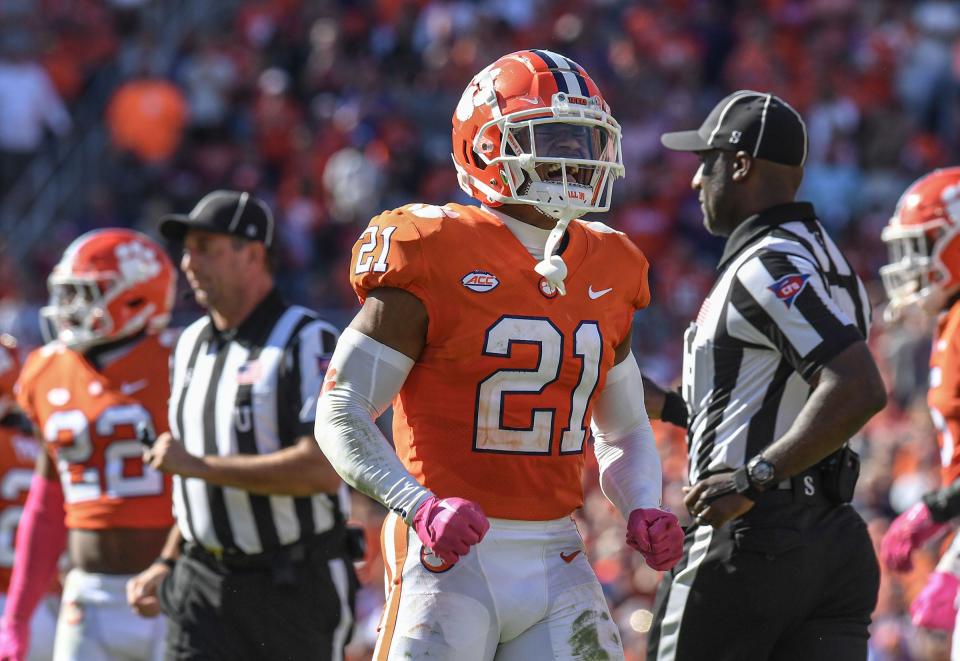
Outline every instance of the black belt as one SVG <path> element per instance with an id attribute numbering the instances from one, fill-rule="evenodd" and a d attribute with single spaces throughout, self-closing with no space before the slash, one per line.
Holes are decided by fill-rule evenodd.
<path id="1" fill-rule="evenodd" d="M 336 527 L 328 531 L 279 547 L 254 554 L 247 554 L 237 549 L 210 549 L 192 542 L 185 542 L 183 549 L 184 555 L 216 569 L 226 569 L 240 571 L 261 571 L 273 569 L 279 564 L 284 565 L 300 564 L 312 558 L 329 559 L 342 556 L 346 553 L 345 534 L 342 528 Z"/>
<path id="2" fill-rule="evenodd" d="M 799 504 L 809 506 L 831 506 L 841 504 L 828 496 L 824 489 L 821 471 L 818 466 L 814 466 L 799 474 L 780 482 L 760 494 L 756 500 L 756 507 L 762 508 L 767 505 Z M 703 474 L 700 479 L 721 473 L 722 472 Z"/>
<path id="3" fill-rule="evenodd" d="M 777 484 L 775 487 L 762 493 L 757 501 L 757 505 L 772 504 L 798 504 L 812 506 L 831 506 L 841 504 L 828 497 L 823 488 L 820 469 L 816 466 Z"/>

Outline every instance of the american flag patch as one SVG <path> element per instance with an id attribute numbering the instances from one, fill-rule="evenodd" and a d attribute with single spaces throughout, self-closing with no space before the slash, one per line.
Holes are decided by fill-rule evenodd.
<path id="1" fill-rule="evenodd" d="M 699 309 L 696 322 L 700 326 L 706 326 L 706 321 L 710 311 L 710 299 L 708 296 L 703 302 Z"/>
<path id="2" fill-rule="evenodd" d="M 237 375 L 237 381 L 238 385 L 250 385 L 255 383 L 260 379 L 262 372 L 260 361 L 257 359 L 252 361 L 249 361 L 240 366 Z"/>

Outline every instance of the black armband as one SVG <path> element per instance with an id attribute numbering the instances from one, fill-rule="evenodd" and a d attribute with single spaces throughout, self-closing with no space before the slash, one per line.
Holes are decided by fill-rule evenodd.
<path id="1" fill-rule="evenodd" d="M 922 499 L 924 503 L 928 508 L 934 521 L 940 523 L 945 522 L 959 515 L 960 515 L 960 479 L 939 490 L 930 492 L 924 495 Z"/>
<path id="2" fill-rule="evenodd" d="M 664 403 L 661 413 L 661 420 L 677 426 L 686 429 L 688 425 L 688 410 L 684 399 L 678 392 L 672 391 L 666 391 Z"/>
<path id="3" fill-rule="evenodd" d="M 153 564 L 161 564 L 167 567 L 168 569 L 173 570 L 174 566 L 176 565 L 177 559 L 173 558 L 169 558 L 160 556 L 154 560 Z"/>

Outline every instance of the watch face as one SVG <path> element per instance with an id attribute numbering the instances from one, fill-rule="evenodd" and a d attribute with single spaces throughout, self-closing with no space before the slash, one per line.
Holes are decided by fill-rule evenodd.
<path id="1" fill-rule="evenodd" d="M 749 473 L 752 480 L 758 484 L 763 485 L 771 481 L 774 477 L 775 470 L 772 464 L 760 458 L 759 460 L 753 461 L 749 467 Z"/>

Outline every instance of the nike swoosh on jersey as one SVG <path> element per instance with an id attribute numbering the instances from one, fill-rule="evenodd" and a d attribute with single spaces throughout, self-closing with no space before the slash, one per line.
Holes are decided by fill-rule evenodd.
<path id="1" fill-rule="evenodd" d="M 146 379 L 140 379 L 140 380 L 128 383 L 122 383 L 119 388 L 122 394 L 129 396 L 143 389 L 149 385 L 149 381 Z"/>
<path id="2" fill-rule="evenodd" d="M 571 553 L 567 553 L 561 552 L 560 556 L 563 561 L 568 564 L 572 562 L 581 552 L 581 550 L 578 550 Z"/>
<path id="3" fill-rule="evenodd" d="M 603 296 L 608 293 L 612 291 L 612 287 L 598 291 L 594 291 L 591 284 L 588 287 L 588 295 L 590 299 L 594 300 Z"/>

